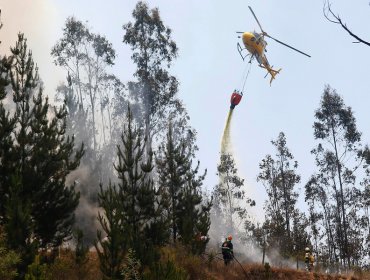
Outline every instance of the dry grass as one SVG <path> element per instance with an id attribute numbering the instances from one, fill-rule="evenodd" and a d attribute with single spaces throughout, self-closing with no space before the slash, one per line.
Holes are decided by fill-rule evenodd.
<path id="1" fill-rule="evenodd" d="M 222 260 L 218 259 L 217 257 L 210 260 L 208 256 L 194 256 L 188 254 L 186 248 L 179 246 L 168 246 L 161 249 L 162 262 L 169 260 L 173 261 L 177 267 L 185 269 L 189 275 L 189 280 L 239 280 L 243 279 L 252 280 L 318 280 L 370 280 L 370 273 L 361 272 L 349 274 L 345 276 L 341 275 L 331 275 L 316 273 L 317 272 L 308 273 L 304 271 L 285 268 L 274 268 L 276 267 L 267 268 L 259 264 L 243 264 L 242 267 L 234 261 L 230 265 L 225 266 Z M 74 261 L 73 251 L 62 251 L 62 254 L 50 268 L 53 280 L 95 280 L 102 279 L 102 275 L 99 269 L 99 261 L 96 252 L 89 252 L 87 262 L 78 268 Z"/>
<path id="2" fill-rule="evenodd" d="M 217 256 L 210 261 L 208 256 L 198 257 L 187 254 L 186 249 L 178 246 L 174 246 L 162 248 L 162 253 L 164 260 L 169 259 L 173 260 L 177 266 L 182 267 L 188 272 L 191 280 L 238 280 L 243 279 L 254 280 L 262 280 L 266 279 L 271 280 L 366 280 L 366 279 L 370 280 L 370 274 L 361 273 L 363 274 L 333 275 L 323 274 L 315 272 L 309 273 L 305 271 L 286 268 L 265 267 L 265 266 L 258 264 L 246 264 L 240 265 L 235 261 L 226 267 L 222 261 Z"/>
<path id="3" fill-rule="evenodd" d="M 58 258 L 57 257 L 53 264 L 49 266 L 48 272 L 50 273 L 51 279 L 56 280 L 93 280 L 102 279 L 102 275 L 100 271 L 99 265 L 99 261 L 96 252 L 88 252 L 86 260 L 83 264 L 79 265 L 75 264 L 74 252 L 67 250 L 63 250 Z"/>
<path id="4" fill-rule="evenodd" d="M 370 279 L 363 275 L 363 277 L 359 277 L 351 275 L 344 276 L 342 275 L 332 275 L 322 274 L 314 272 L 310 273 L 300 270 L 289 269 L 281 268 L 273 268 L 267 269 L 263 266 L 258 264 L 245 264 L 244 263 L 242 267 L 235 262 L 226 267 L 221 261 L 216 262 L 218 263 L 214 263 L 206 269 L 208 274 L 206 278 L 197 277 L 192 279 L 204 279 L 227 280 L 245 279 L 252 280 L 256 279 L 257 280 L 269 279 L 270 280 L 361 280 Z"/>

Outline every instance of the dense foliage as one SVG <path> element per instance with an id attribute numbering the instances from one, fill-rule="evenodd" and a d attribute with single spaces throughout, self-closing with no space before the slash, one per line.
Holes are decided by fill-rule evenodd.
<path id="1" fill-rule="evenodd" d="M 95 33 L 84 23 L 73 17 L 67 18 L 62 36 L 52 48 L 51 55 L 56 65 L 65 70 L 66 80 L 56 89 L 56 100 L 63 106 L 53 107 L 43 92 L 43 84 L 24 35 L 20 34 L 8 57 L 0 56 L 0 279 L 62 279 L 66 274 L 72 279 L 207 279 L 221 268 L 215 262 L 217 254 L 210 250 L 221 237 L 232 234 L 237 248 L 248 248 L 246 259 L 256 251 L 262 254 L 262 263 L 269 257 L 278 255 L 279 262 L 294 260 L 298 266 L 306 246 L 314 251 L 318 266 L 338 272 L 340 268 L 367 267 L 370 248 L 370 150 L 362 141 L 353 111 L 335 90 L 326 85 L 319 107 L 314 113 L 313 135 L 318 144 L 311 150 L 317 168 L 307 182 L 302 182 L 298 164 L 288 146 L 286 135 L 282 132 L 271 142 L 275 153 L 266 155 L 259 164 L 260 170 L 256 181 L 262 184 L 267 196 L 264 206 L 265 218 L 262 222 L 253 221 L 249 209 L 257 204 L 250 196 L 244 180 L 240 175 L 233 153 L 221 153 L 217 167 L 218 183 L 212 191 L 212 196 L 206 194 L 203 184 L 207 173 L 196 159 L 196 133 L 189 123 L 190 119 L 182 102 L 177 96 L 179 81 L 169 71 L 179 52 L 171 36 L 173 31 L 162 22 L 158 8 L 150 9 L 147 3 L 139 1 L 132 14 L 134 20 L 123 25 L 123 43 L 130 47 L 135 71 L 126 84 L 108 71 L 116 59 L 116 53 L 111 43 L 102 35 Z M 299 186 L 303 186 L 307 212 L 298 209 Z M 278 275 L 267 264 L 256 269 L 258 275 Z M 71 239 L 75 249 L 62 251 L 61 246 Z M 237 272 L 226 277 L 241 277 Z M 92 243 L 97 252 L 89 252 Z M 211 225 L 214 235 L 210 240 Z"/>

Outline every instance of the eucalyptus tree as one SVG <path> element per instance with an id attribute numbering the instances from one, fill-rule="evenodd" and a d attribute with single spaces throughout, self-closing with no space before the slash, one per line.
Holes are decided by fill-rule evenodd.
<path id="1" fill-rule="evenodd" d="M 255 201 L 250 198 L 246 195 L 246 190 L 244 187 L 244 180 L 239 176 L 235 161 L 231 154 L 221 154 L 220 161 L 217 167 L 219 182 L 216 186 L 214 191 L 215 205 L 216 209 L 218 209 L 225 220 L 226 224 L 226 229 L 230 232 L 236 232 L 238 229 L 240 224 L 248 218 L 247 206 L 255 206 Z"/>
<path id="2" fill-rule="evenodd" d="M 135 21 L 127 23 L 123 26 L 124 32 L 123 42 L 131 47 L 133 53 L 131 57 L 136 66 L 136 70 L 134 76 L 137 80 L 128 83 L 128 87 L 133 103 L 142 104 L 140 114 L 140 118 L 145 126 L 147 135 L 156 133 L 167 126 L 166 120 L 171 112 L 178 114 L 182 113 L 184 109 L 180 101 L 175 97 L 178 90 L 178 80 L 168 72 L 173 61 L 177 56 L 178 49 L 176 44 L 171 37 L 172 32 L 170 28 L 165 26 L 160 16 L 158 8 L 150 9 L 145 2 L 139 0 L 132 14 Z"/>
<path id="3" fill-rule="evenodd" d="M 294 243 L 291 233 L 293 229 L 293 220 L 296 220 L 297 210 L 296 206 L 298 195 L 295 189 L 300 180 L 300 175 L 297 174 L 298 162 L 294 160 L 293 154 L 289 150 L 286 143 L 286 138 L 284 133 L 280 132 L 278 137 L 275 141 L 271 141 L 276 150 L 275 158 L 269 154 L 260 162 L 260 171 L 257 180 L 263 183 L 268 196 L 265 206 L 266 213 L 269 218 L 267 223 L 272 227 L 270 237 L 274 240 L 269 243 L 274 243 L 287 253 L 292 252 Z M 299 225 L 295 223 L 297 227 Z"/>
<path id="4" fill-rule="evenodd" d="M 366 149 L 363 149 L 361 141 L 361 134 L 357 129 L 355 117 L 351 108 L 346 106 L 341 96 L 333 89 L 329 86 L 326 86 L 323 93 L 319 108 L 315 111 L 314 136 L 319 143 L 312 151 L 315 156 L 318 169 L 317 173 L 314 177 L 315 188 L 320 190 L 319 196 L 322 201 L 324 196 L 326 201 L 324 212 L 325 224 L 326 230 L 332 242 L 336 240 L 337 246 L 333 247 L 333 250 L 340 250 L 337 254 L 343 265 L 351 266 L 351 255 L 355 256 L 354 247 L 357 247 L 355 240 L 361 238 L 361 235 L 350 228 L 350 225 L 356 224 L 357 216 L 355 209 L 359 209 L 359 204 L 358 195 L 361 191 L 360 185 L 356 183 L 356 172 L 362 164 Z M 306 195 L 308 199 L 312 190 L 313 184 L 310 183 L 306 185 Z M 330 216 L 334 224 L 330 225 L 329 222 Z"/>
<path id="5" fill-rule="evenodd" d="M 68 71 L 68 80 L 69 86 L 77 97 L 76 101 L 79 106 L 78 109 L 84 112 L 88 112 L 92 127 L 93 148 L 96 152 L 98 148 L 98 142 L 97 135 L 99 132 L 97 123 L 96 113 L 100 112 L 101 117 L 100 126 L 102 129 L 100 143 L 105 143 L 106 137 L 105 127 L 107 126 L 105 118 L 106 114 L 104 111 L 107 107 L 108 103 L 111 99 L 108 93 L 106 85 L 107 81 L 111 79 L 112 75 L 107 73 L 107 68 L 113 66 L 116 55 L 111 43 L 103 36 L 98 34 L 92 33 L 86 24 L 72 17 L 68 17 L 63 32 L 63 36 L 53 47 L 51 51 L 55 64 L 60 66 Z"/>

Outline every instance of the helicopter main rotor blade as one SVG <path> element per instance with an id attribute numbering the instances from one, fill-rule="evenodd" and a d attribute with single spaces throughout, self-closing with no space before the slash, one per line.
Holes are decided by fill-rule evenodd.
<path id="1" fill-rule="evenodd" d="M 236 31 L 236 33 L 239 33 L 242 34 L 246 32 Z"/>
<path id="2" fill-rule="evenodd" d="M 254 12 L 250 6 L 247 7 L 250 9 L 250 10 L 255 19 L 259 26 L 262 32 L 264 33 L 264 31 L 261 25 L 256 16 Z"/>
<path id="3" fill-rule="evenodd" d="M 265 33 L 264 35 L 270 38 L 283 45 L 296 51 L 308 57 L 312 57 L 311 56 L 291 46 L 275 38 L 274 38 L 271 36 Z"/>

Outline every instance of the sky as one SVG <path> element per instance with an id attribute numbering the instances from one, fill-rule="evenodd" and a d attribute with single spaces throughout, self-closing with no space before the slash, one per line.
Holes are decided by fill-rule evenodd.
<path id="1" fill-rule="evenodd" d="M 270 141 L 276 139 L 281 130 L 285 133 L 288 146 L 299 164 L 298 171 L 302 178 L 299 188 L 301 196 L 299 203 L 303 209 L 304 184 L 315 170 L 314 158 L 310 153 L 317 143 L 313 137 L 314 112 L 319 106 L 324 87 L 328 84 L 342 96 L 346 105 L 352 107 L 364 143 L 370 143 L 370 120 L 368 112 L 370 101 L 370 82 L 368 66 L 370 61 L 370 48 L 362 44 L 353 44 L 353 39 L 340 27 L 327 21 L 323 16 L 323 0 L 302 1 L 292 0 L 260 0 L 256 1 L 240 0 L 227 1 L 221 0 L 147 0 L 149 7 L 158 7 L 163 21 L 173 31 L 172 35 L 179 49 L 179 54 L 170 71 L 180 82 L 179 97 L 183 100 L 191 119 L 191 124 L 197 131 L 198 157 L 202 168 L 209 170 L 204 186 L 210 191 L 217 183 L 216 169 L 219 158 L 221 138 L 229 108 L 229 101 L 232 90 L 242 87 L 242 76 L 247 64 L 241 60 L 236 47 L 239 40 L 235 31 L 260 31 L 248 8 L 252 7 L 264 29 L 268 34 L 309 54 L 311 58 L 306 57 L 268 39 L 267 58 L 272 66 L 283 69 L 270 86 L 268 78 L 264 79 L 265 73 L 254 61 L 246 85 L 243 99 L 234 111 L 231 132 L 233 148 L 241 178 L 245 178 L 248 195 L 257 201 L 253 216 L 257 219 L 261 219 L 263 203 L 266 197 L 263 186 L 255 181 L 259 172 L 259 164 L 266 155 L 275 153 Z M 71 15 L 82 21 L 87 21 L 92 31 L 106 36 L 118 53 L 113 71 L 123 81 L 130 80 L 135 69 L 131 62 L 131 50 L 122 43 L 123 34 L 122 25 L 132 20 L 131 14 L 137 2 L 132 0 L 0 0 L 1 16 L 4 27 L 0 30 L 1 54 L 8 53 L 9 47 L 15 44 L 18 32 L 24 32 L 39 68 L 40 75 L 44 82 L 46 92 L 52 99 L 58 82 L 65 79 L 64 73 L 53 64 L 50 51 L 55 42 L 61 37 L 66 18 Z M 370 41 L 370 0 L 332 0 L 332 8 L 354 32 L 365 40 Z"/>

